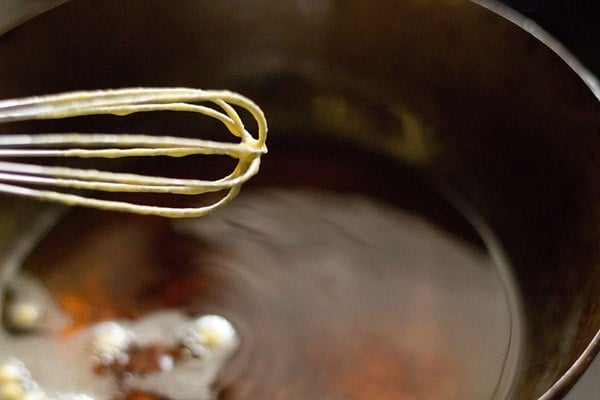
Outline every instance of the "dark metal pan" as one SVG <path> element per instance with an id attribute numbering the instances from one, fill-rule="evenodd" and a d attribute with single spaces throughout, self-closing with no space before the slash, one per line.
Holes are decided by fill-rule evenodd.
<path id="1" fill-rule="evenodd" d="M 395 160 L 392 165 L 416 175 L 475 210 L 500 243 L 519 292 L 523 351 L 513 357 L 518 371 L 501 397 L 515 399 L 561 399 L 590 363 L 600 347 L 600 89 L 597 81 L 561 45 L 525 18 L 494 2 L 453 0 L 433 1 L 296 1 L 164 1 L 72 0 L 32 17 L 57 2 L 11 1 L 0 7 L 0 33 L 0 99 L 80 89 L 132 86 L 180 86 L 235 89 L 255 99 L 266 111 L 270 123 L 271 155 L 302 136 L 302 143 L 330 133 L 331 137 Z M 40 205 L 3 197 L 0 201 L 0 248 L 7 252 L 16 233 L 36 223 L 31 217 Z M 319 116 L 319 110 L 338 105 L 352 111 L 347 126 Z M 389 129 L 389 112 L 396 107 L 406 114 L 398 129 Z M 411 137 L 407 126 L 414 122 L 423 127 L 420 135 Z M 34 125 L 0 127 L 0 131 L 36 129 Z M 363 123 L 375 128 L 367 133 L 355 128 Z"/>

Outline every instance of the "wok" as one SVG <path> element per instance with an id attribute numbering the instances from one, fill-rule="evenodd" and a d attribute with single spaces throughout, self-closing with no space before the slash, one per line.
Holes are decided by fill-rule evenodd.
<path id="1" fill-rule="evenodd" d="M 509 355 L 519 371 L 501 396 L 513 399 L 557 399 L 565 394 L 587 367 L 600 347 L 600 92 L 597 81 L 562 46 L 525 18 L 492 1 L 387 1 L 376 5 L 369 1 L 263 1 L 179 2 L 130 0 L 10 1 L 0 6 L 0 99 L 71 90 L 129 86 L 181 86 L 234 89 L 258 101 L 269 119 L 273 153 L 300 134 L 335 132 L 336 126 L 319 131 L 320 117 L 311 107 L 328 105 L 338 100 L 358 109 L 364 106 L 376 113 L 390 104 L 399 105 L 426 126 L 427 136 L 415 139 L 403 136 L 402 130 L 374 130 L 362 136 L 352 129 L 338 128 L 344 140 L 397 160 L 399 167 L 409 169 L 476 210 L 494 234 L 512 268 L 510 274 L 519 289 L 522 353 Z M 34 217 L 46 205 L 5 197 L 0 197 L 0 249 L 7 255 L 19 233 L 32 229 L 39 221 Z M 14 126 L 0 128 L 8 133 Z M 23 125 L 21 131 L 36 127 Z"/>

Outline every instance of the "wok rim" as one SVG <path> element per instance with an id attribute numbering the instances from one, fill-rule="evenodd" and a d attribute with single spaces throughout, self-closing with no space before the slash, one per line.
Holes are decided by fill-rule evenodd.
<path id="1" fill-rule="evenodd" d="M 532 20 L 497 0 L 469 0 L 472 2 L 487 9 L 514 24 L 528 33 L 560 57 L 583 82 L 600 102 L 600 80 L 589 70 L 558 40 L 547 31 Z M 567 370 L 540 396 L 537 400 L 557 400 L 567 394 L 586 371 L 600 352 L 600 326 L 597 332 L 583 351 Z"/>

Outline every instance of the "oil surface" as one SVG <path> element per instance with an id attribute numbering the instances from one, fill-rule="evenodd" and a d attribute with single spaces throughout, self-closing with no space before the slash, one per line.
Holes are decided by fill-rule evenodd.
<path id="1" fill-rule="evenodd" d="M 37 246 L 23 268 L 46 288 L 72 321 L 54 337 L 59 342 L 98 321 L 126 318 L 134 320 L 161 310 L 178 310 L 187 314 L 214 313 L 226 316 L 240 332 L 241 346 L 220 371 L 210 395 L 222 399 L 488 399 L 495 397 L 501 377 L 509 382 L 514 370 L 505 371 L 507 353 L 515 344 L 514 290 L 504 282 L 481 240 L 467 222 L 443 200 L 407 174 L 398 173 L 376 157 L 351 151 L 332 153 L 306 150 L 280 158 L 269 157 L 254 188 L 245 188 L 236 200 L 219 212 L 203 219 L 171 222 L 166 220 L 75 209 Z M 174 379 L 164 381 L 176 398 L 193 398 L 193 391 L 201 389 Z M 358 158 L 369 170 L 356 165 Z"/>

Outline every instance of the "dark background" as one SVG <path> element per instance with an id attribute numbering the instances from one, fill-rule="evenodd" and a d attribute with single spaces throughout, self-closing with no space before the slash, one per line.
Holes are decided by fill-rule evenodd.
<path id="1" fill-rule="evenodd" d="M 504 3 L 512 7 L 536 22 L 561 42 L 591 71 L 598 77 L 600 73 L 600 11 L 600 0 L 503 0 Z M 600 399 L 600 392 L 598 398 Z"/>
<path id="2" fill-rule="evenodd" d="M 504 3 L 510 6 L 536 22 L 569 49 L 596 77 L 600 77 L 600 12 L 597 11 L 600 6 L 600 0 L 503 0 Z M 600 400 L 600 354 L 583 377 L 566 397 L 565 400 Z"/>

